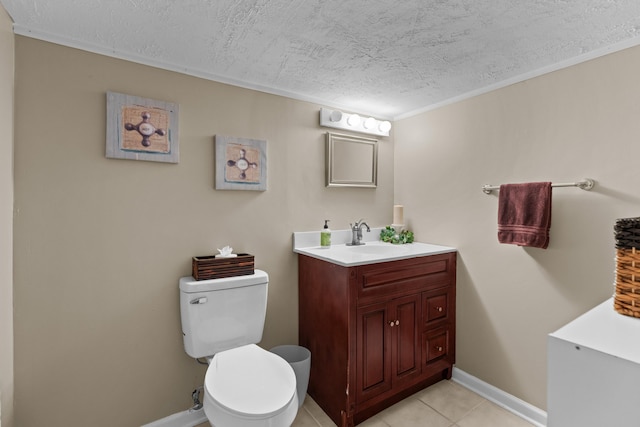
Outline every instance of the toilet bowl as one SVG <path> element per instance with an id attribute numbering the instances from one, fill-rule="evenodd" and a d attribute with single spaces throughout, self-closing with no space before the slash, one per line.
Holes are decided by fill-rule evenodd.
<path id="1" fill-rule="evenodd" d="M 295 418 L 298 410 L 298 400 L 295 374 L 290 364 L 280 357 L 253 344 L 250 344 L 216 353 L 211 360 L 205 376 L 203 409 L 211 424 L 216 427 L 289 427 Z"/>

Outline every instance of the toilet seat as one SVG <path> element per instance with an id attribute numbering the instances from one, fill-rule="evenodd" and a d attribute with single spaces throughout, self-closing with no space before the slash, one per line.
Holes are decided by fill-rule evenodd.
<path id="1" fill-rule="evenodd" d="M 207 408 L 227 413 L 221 416 L 258 421 L 276 417 L 289 420 L 287 426 L 291 424 L 297 412 L 298 402 L 296 391 L 296 378 L 293 369 L 284 359 L 253 344 L 249 344 L 218 353 L 212 359 L 205 375 L 205 413 L 214 424 L 216 414 L 207 414 Z M 281 412 L 288 412 L 282 417 L 278 417 Z"/>

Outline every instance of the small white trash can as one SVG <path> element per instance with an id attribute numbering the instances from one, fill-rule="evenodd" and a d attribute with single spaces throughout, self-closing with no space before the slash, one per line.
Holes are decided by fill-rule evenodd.
<path id="1" fill-rule="evenodd" d="M 296 378 L 297 392 L 299 401 L 298 408 L 302 406 L 306 396 L 308 386 L 311 362 L 311 352 L 305 347 L 294 345 L 282 345 L 274 347 L 270 351 L 273 353 L 278 355 L 287 361 L 293 368 Z"/>

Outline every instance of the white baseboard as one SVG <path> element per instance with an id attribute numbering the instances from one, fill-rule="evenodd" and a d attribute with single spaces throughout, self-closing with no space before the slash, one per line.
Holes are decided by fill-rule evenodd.
<path id="1" fill-rule="evenodd" d="M 453 370 L 452 380 L 461 385 L 469 389 L 538 427 L 545 427 L 547 423 L 547 413 L 540 409 L 473 376 L 455 367 Z"/>

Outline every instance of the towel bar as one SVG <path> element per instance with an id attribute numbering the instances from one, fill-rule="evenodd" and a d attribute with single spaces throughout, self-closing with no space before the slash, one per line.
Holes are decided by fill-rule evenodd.
<path id="1" fill-rule="evenodd" d="M 550 187 L 577 187 L 583 190 L 589 191 L 594 187 L 595 183 L 594 179 L 585 178 L 581 181 L 570 183 L 552 183 Z M 500 186 L 492 185 L 488 184 L 483 185 L 482 190 L 485 194 L 491 194 L 495 190 L 499 190 Z"/>

